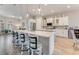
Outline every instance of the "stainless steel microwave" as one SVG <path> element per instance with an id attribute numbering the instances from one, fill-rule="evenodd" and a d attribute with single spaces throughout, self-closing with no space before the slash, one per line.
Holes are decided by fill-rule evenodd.
<path id="1" fill-rule="evenodd" d="M 52 26 L 52 23 L 47 23 L 47 26 Z"/>

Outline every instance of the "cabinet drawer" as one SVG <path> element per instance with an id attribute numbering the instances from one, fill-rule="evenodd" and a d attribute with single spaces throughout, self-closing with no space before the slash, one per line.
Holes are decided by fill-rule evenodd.
<path id="1" fill-rule="evenodd" d="M 55 32 L 57 36 L 69 37 L 68 36 L 68 30 L 56 29 Z"/>

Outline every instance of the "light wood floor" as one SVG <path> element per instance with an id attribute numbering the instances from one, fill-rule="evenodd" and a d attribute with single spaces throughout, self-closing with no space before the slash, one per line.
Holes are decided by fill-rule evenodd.
<path id="1" fill-rule="evenodd" d="M 76 49 L 72 46 L 74 45 L 74 41 L 71 39 L 69 39 L 61 37 L 56 37 L 55 45 L 54 54 L 59 55 L 73 55 L 78 54 L 79 56 L 79 49 Z"/>

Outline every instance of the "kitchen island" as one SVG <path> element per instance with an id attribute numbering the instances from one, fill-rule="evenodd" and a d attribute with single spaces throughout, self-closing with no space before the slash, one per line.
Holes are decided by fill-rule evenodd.
<path id="1" fill-rule="evenodd" d="M 22 30 L 24 31 L 20 30 L 17 30 L 17 32 L 21 33 L 25 33 L 25 34 L 38 36 L 38 41 L 39 39 L 42 45 L 43 55 L 49 55 L 53 54 L 54 50 L 54 46 L 55 36 L 54 32 L 42 31 L 34 31 Z"/>

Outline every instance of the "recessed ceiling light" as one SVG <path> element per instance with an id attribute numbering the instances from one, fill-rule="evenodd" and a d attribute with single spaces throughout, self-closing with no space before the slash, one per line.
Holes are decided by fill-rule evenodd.
<path id="1" fill-rule="evenodd" d="M 28 14 L 25 16 L 28 17 L 30 15 Z"/>
<path id="2" fill-rule="evenodd" d="M 40 7 L 39 9 L 38 7 L 38 11 L 41 11 Z"/>
<path id="3" fill-rule="evenodd" d="M 72 7 L 68 5 L 67 8 L 68 8 Z"/>

